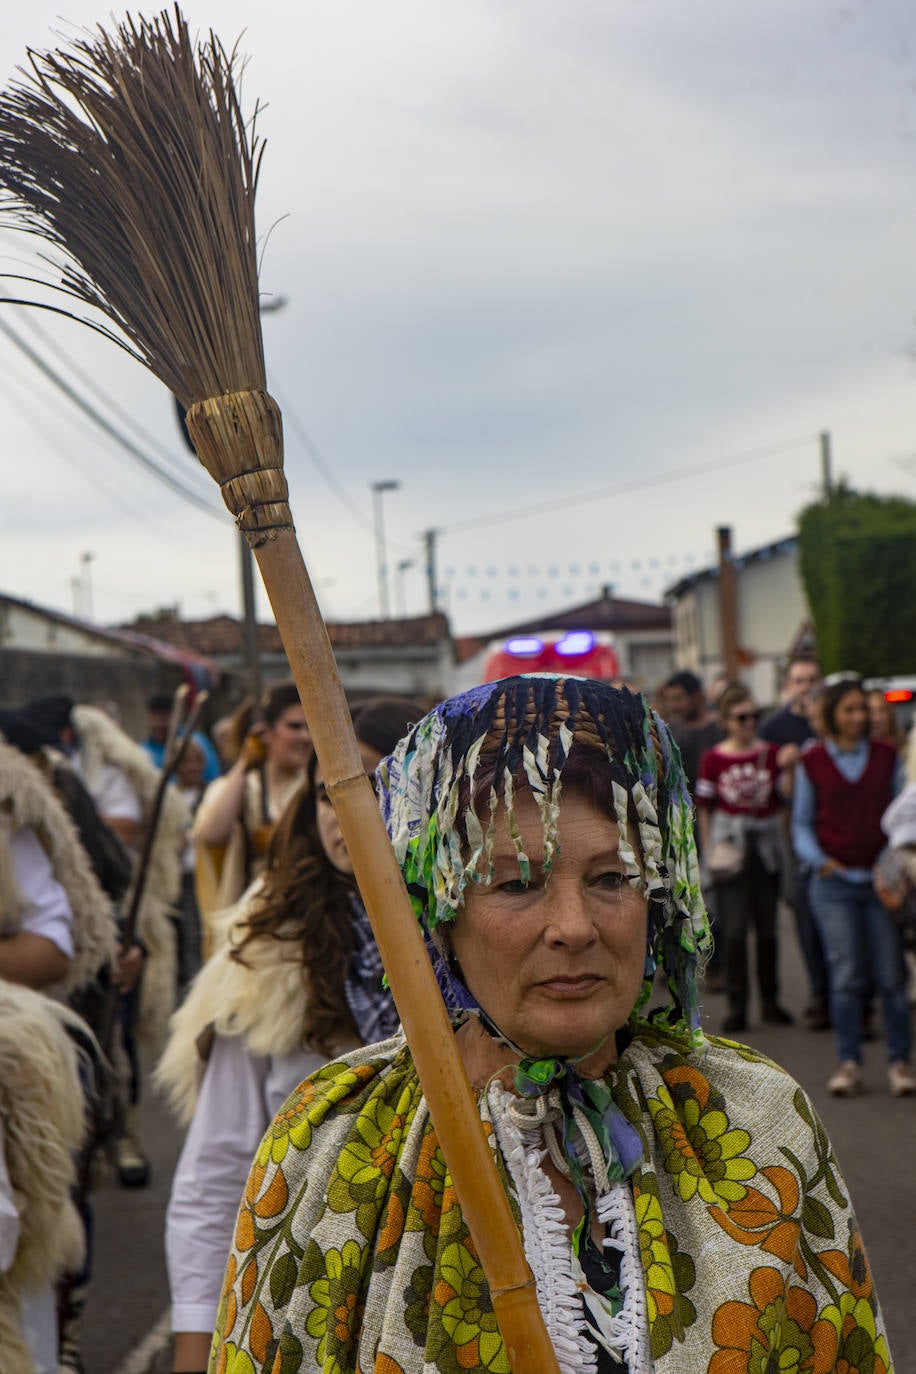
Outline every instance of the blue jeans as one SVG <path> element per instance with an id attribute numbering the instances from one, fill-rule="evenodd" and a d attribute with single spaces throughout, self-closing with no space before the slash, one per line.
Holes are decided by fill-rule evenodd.
<path id="1" fill-rule="evenodd" d="M 831 1011 L 839 1060 L 861 1062 L 861 1019 L 864 995 L 871 975 L 881 998 L 883 1024 L 889 1062 L 909 1060 L 911 1041 L 909 1010 L 906 994 L 906 975 L 899 929 L 869 883 L 855 883 L 836 875 L 813 876 L 809 896 L 826 955 L 830 982 Z"/>

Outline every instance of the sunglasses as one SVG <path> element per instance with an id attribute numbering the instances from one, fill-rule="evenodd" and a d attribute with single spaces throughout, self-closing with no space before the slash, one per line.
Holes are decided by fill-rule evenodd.
<path id="1" fill-rule="evenodd" d="M 757 721 L 758 714 L 756 711 L 747 711 L 743 712 L 736 712 L 732 713 L 731 718 L 734 722 L 745 723 Z"/>

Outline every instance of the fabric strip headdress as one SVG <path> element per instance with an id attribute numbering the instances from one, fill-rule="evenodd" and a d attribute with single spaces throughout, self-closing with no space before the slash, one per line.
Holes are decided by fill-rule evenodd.
<path id="1" fill-rule="evenodd" d="M 453 1012 L 476 1010 L 476 1002 L 449 966 L 437 928 L 456 917 L 468 881 L 490 881 L 497 808 L 502 801 L 524 879 L 530 867 L 514 817 L 514 787 L 528 786 L 539 807 L 544 833 L 543 865 L 548 870 L 556 854 L 563 773 L 574 745 L 600 751 L 607 758 L 608 811 L 618 824 L 620 855 L 629 881 L 642 890 L 649 906 L 646 975 L 633 1015 L 649 1000 L 656 966 L 663 967 L 670 999 L 652 1018 L 700 1042 L 697 976 L 711 946 L 711 937 L 701 893 L 693 827 L 693 809 L 679 755 L 667 728 L 641 695 L 596 680 L 531 674 L 484 685 L 442 703 L 416 725 L 378 769 L 383 815 L 415 909 L 426 935 L 447 1003 Z"/>

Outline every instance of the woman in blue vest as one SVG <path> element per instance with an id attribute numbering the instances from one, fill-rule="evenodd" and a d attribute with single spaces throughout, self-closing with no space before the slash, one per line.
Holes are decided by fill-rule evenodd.
<path id="1" fill-rule="evenodd" d="M 850 1096 L 862 1090 L 861 1017 L 868 969 L 880 993 L 891 1091 L 896 1096 L 916 1093 L 916 1079 L 909 1063 L 911 1042 L 903 955 L 899 929 L 876 894 L 872 868 L 885 843 L 880 818 L 904 780 L 898 754 L 889 743 L 868 739 L 869 720 L 867 698 L 859 680 L 847 678 L 829 685 L 822 702 L 823 741 L 804 751 L 797 766 L 793 808 L 793 842 L 798 859 L 812 870 L 810 901 L 828 961 L 831 1009 L 839 1063 L 827 1086 L 832 1095 Z"/>

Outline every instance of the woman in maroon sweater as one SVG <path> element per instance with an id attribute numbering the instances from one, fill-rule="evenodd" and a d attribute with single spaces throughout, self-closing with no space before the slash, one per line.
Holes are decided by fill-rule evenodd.
<path id="1" fill-rule="evenodd" d="M 740 871 L 729 877 L 712 874 L 716 896 L 716 910 L 725 950 L 726 988 L 730 1008 L 721 1028 L 727 1035 L 746 1030 L 749 992 L 747 934 L 752 924 L 756 934 L 756 968 L 764 1022 L 789 1025 L 793 1018 L 779 1005 L 776 919 L 783 851 L 780 829 L 781 802 L 777 790 L 780 768 L 780 747 L 755 738 L 758 715 L 749 692 L 738 684 L 724 690 L 719 702 L 719 715 L 727 737 L 702 756 L 696 793 L 702 852 L 709 859 L 719 840 L 734 841 L 745 855 Z"/>
<path id="2" fill-rule="evenodd" d="M 845 680 L 828 687 L 822 706 L 824 741 L 802 753 L 796 772 L 792 830 L 795 853 L 811 871 L 810 900 L 828 962 L 832 1021 L 840 1064 L 826 1085 L 833 1095 L 850 1096 L 862 1089 L 861 1017 L 868 969 L 880 991 L 891 1091 L 895 1096 L 916 1093 L 916 1080 L 909 1064 L 911 1040 L 900 930 L 877 896 L 871 872 L 885 841 L 880 818 L 903 782 L 899 754 L 890 743 L 868 739 L 869 718 L 866 696 L 859 681 Z"/>

